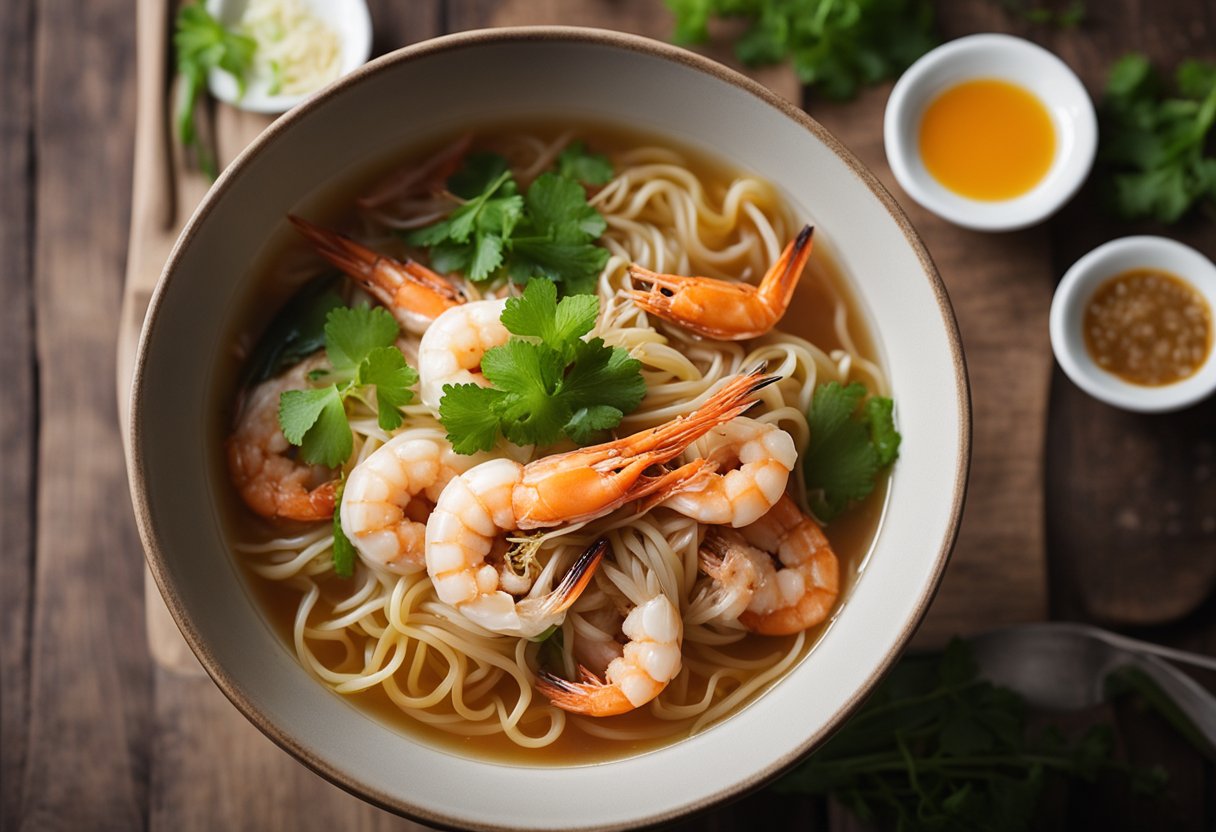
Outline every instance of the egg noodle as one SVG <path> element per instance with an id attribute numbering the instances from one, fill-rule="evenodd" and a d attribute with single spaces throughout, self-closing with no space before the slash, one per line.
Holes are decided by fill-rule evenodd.
<path id="1" fill-rule="evenodd" d="M 353 579 L 335 577 L 331 556 L 333 532 L 328 523 L 302 534 L 235 547 L 255 575 L 289 588 L 298 598 L 292 629 L 293 649 L 307 670 L 339 694 L 353 694 L 377 688 L 410 719 L 459 736 L 501 735 L 527 750 L 547 746 L 571 730 L 614 742 L 686 737 L 724 718 L 788 670 L 805 654 L 811 634 L 765 639 L 721 618 L 721 604 L 698 569 L 698 546 L 707 526 L 662 507 L 640 515 L 630 504 L 610 515 L 578 526 L 553 529 L 515 539 L 516 552 L 529 551 L 539 571 L 529 595 L 536 598 L 552 589 L 586 546 L 606 535 L 611 551 L 560 626 L 545 642 L 496 635 L 438 599 L 427 573 L 403 576 L 358 561 Z M 760 391 L 748 416 L 784 428 L 802 450 L 810 439 L 806 415 L 817 383 L 860 381 L 873 393 L 886 394 L 886 382 L 880 368 L 857 353 L 845 298 L 834 297 L 834 330 L 842 349 L 827 352 L 799 337 L 776 330 L 748 342 L 707 341 L 647 315 L 617 293 L 631 282 L 626 267 L 632 262 L 660 272 L 759 281 L 800 224 L 771 185 L 754 177 L 699 177 L 687 158 L 665 147 L 645 146 L 611 154 L 616 176 L 589 199 L 608 224 L 601 241 L 612 254 L 597 282 L 602 309 L 594 334 L 640 360 L 648 395 L 615 432 L 621 436 L 667 422 L 698 407 L 729 378 L 761 362 L 783 380 Z M 682 670 L 660 695 L 641 709 L 648 718 L 592 718 L 566 713 L 535 692 L 536 672 L 542 655 L 567 678 L 576 680 L 579 657 L 616 641 L 623 612 L 661 592 L 671 600 L 683 618 Z M 550 166 L 574 134 L 544 138 L 514 133 L 478 145 L 506 156 L 521 187 Z M 415 227 L 435 220 L 434 200 L 394 203 L 386 199 L 363 213 L 357 239 L 382 252 L 396 244 L 387 227 Z M 369 410 L 352 413 L 358 462 L 390 439 Z M 398 432 L 440 439 L 446 433 L 430 410 L 416 402 L 403 408 L 406 420 Z M 805 507 L 801 461 L 790 477 L 792 492 Z M 470 298 L 498 296 L 513 290 L 501 285 L 484 292 L 468 286 Z M 701 440 L 686 450 L 677 463 L 704 456 Z M 417 337 L 407 335 L 401 346 L 408 357 L 416 354 Z M 806 280 L 816 280 L 822 266 L 812 259 Z M 738 649 L 750 637 L 752 649 Z"/>

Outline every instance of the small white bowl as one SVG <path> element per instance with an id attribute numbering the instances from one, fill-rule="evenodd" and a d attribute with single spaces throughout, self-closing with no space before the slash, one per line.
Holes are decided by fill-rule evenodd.
<path id="1" fill-rule="evenodd" d="M 1027 227 L 1043 220 L 1059 209 L 1081 186 L 1093 165 L 1097 143 L 1097 123 L 1092 102 L 1076 74 L 1054 54 L 1028 41 L 1003 34 L 979 34 L 951 41 L 921 57 L 897 82 L 888 101 L 884 119 L 884 142 L 888 161 L 899 184 L 917 203 L 956 225 L 983 231 L 1006 231 Z M 970 199 L 946 188 L 925 168 L 919 152 L 920 127 L 925 108 L 946 90 L 964 81 L 993 78 L 1016 84 L 1036 96 L 1048 109 L 1056 135 L 1056 153 L 1050 168 L 1041 181 L 1027 193 L 1007 200 L 989 201 Z"/>
<path id="2" fill-rule="evenodd" d="M 367 62 L 371 53 L 372 29 L 369 11 L 365 0 L 303 0 L 309 11 L 337 33 L 341 46 L 341 55 L 338 73 L 331 83 Z M 207 78 L 211 94 L 218 100 L 247 111 L 270 114 L 283 113 L 328 85 L 303 93 L 287 95 L 270 93 L 269 79 L 252 78 L 242 96 L 235 78 L 226 71 L 212 70 Z M 247 8 L 249 0 L 207 0 L 206 9 L 226 27 L 231 28 L 237 25 Z"/>
<path id="3" fill-rule="evenodd" d="M 1148 386 L 1132 384 L 1101 368 L 1093 361 L 1084 342 L 1082 327 L 1084 311 L 1094 293 L 1104 281 L 1132 269 L 1157 268 L 1173 274 L 1189 283 L 1205 298 L 1210 310 L 1216 312 L 1216 265 L 1200 252 L 1180 242 L 1157 236 L 1131 236 L 1110 241 L 1087 253 L 1069 269 L 1056 289 L 1050 313 L 1050 338 L 1057 362 L 1072 381 L 1091 396 L 1119 408 L 1140 412 L 1163 412 L 1181 409 L 1199 401 L 1216 391 L 1216 350 L 1212 350 L 1196 373 L 1176 383 L 1159 386 Z"/>

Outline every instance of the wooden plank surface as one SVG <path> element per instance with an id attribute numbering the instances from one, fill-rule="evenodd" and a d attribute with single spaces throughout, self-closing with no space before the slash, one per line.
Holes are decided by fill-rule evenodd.
<path id="1" fill-rule="evenodd" d="M 254 730 L 208 681 L 153 667 L 143 636 L 142 567 L 125 497 L 112 362 L 124 265 L 135 124 L 134 20 L 131 1 L 5 0 L 0 9 L 0 261 L 5 299 L 0 337 L 5 353 L 6 404 L 0 412 L 0 524 L 0 829 L 422 828 L 368 806 L 312 774 Z M 1051 385 L 1051 421 L 1043 422 L 1051 369 L 1044 324 L 1051 285 L 1076 256 L 1103 239 L 1136 229 L 1100 218 L 1096 194 L 1086 192 L 1049 227 L 991 237 L 957 230 L 918 211 L 894 188 L 926 240 L 954 297 L 972 374 L 977 431 L 970 497 L 956 557 L 922 634 L 924 639 L 1045 614 L 1042 557 L 1046 516 L 1054 615 L 1143 623 L 1182 618 L 1141 634 L 1194 649 L 1216 651 L 1216 606 L 1211 593 L 1216 529 L 1211 528 L 1213 403 L 1174 417 L 1130 418 L 1090 401 L 1058 376 Z M 1062 54 L 1096 90 L 1113 56 L 1141 47 L 1165 62 L 1214 49 L 1211 2 L 1126 0 L 1089 6 L 1093 21 L 1077 34 L 1020 23 L 986 0 L 941 3 L 941 27 L 947 36 L 982 30 L 1010 30 L 1032 36 Z M 668 16 L 656 0 L 454 0 L 426 3 L 372 2 L 377 52 L 439 33 L 478 26 L 548 21 L 598 25 L 666 37 Z M 763 793 L 681 825 L 680 829 L 850 829 L 853 822 L 818 801 Z M 1150 735 L 1132 739 L 1158 748 L 1176 774 L 1170 820 L 1196 831 L 1213 826 L 1213 773 L 1193 752 Z M 890 185 L 878 132 L 887 88 L 876 88 L 849 105 L 805 104 Z M 159 233 L 168 241 L 206 185 L 194 180 L 132 215 L 131 234 Z M 228 154 L 259 127 L 257 120 L 220 108 L 216 126 Z M 1184 226 L 1181 237 L 1215 255 L 1210 226 Z M 1100 794 L 1059 828 L 1077 828 L 1110 798 Z M 762 79 L 789 97 L 799 95 L 785 69 Z M 127 263 L 129 273 L 156 273 L 158 253 Z M 1105 817 L 1135 827 L 1116 807 Z"/>
<path id="2" fill-rule="evenodd" d="M 16 829 L 21 813 L 21 788 L 27 745 L 29 658 L 29 622 L 32 609 L 32 584 L 34 556 L 34 490 L 38 478 L 33 456 L 38 434 L 36 391 L 38 369 L 34 341 L 32 261 L 34 130 L 32 42 L 34 21 L 33 0 L 11 0 L 0 4 L 0 122 L 0 280 L 6 300 L 0 306 L 0 354 L 5 356 L 2 376 L 6 398 L 0 414 L 0 490 L 0 829 Z"/>

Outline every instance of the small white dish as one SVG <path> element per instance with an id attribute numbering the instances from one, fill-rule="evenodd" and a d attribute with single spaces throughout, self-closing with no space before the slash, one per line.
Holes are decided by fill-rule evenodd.
<path id="1" fill-rule="evenodd" d="M 372 32 L 370 14 L 365 0 L 301 0 L 312 14 L 337 33 L 342 48 L 338 73 L 331 83 L 367 62 L 371 54 Z M 326 86 L 326 84 L 308 92 L 288 95 L 272 93 L 270 79 L 262 77 L 251 78 L 243 95 L 234 77 L 226 71 L 213 70 L 209 73 L 208 84 L 211 93 L 216 99 L 241 109 L 259 113 L 276 114 L 285 112 Z M 250 0 L 206 0 L 206 9 L 225 27 L 232 28 L 238 25 Z"/>
<path id="2" fill-rule="evenodd" d="M 1150 386 L 1132 384 L 1101 368 L 1094 361 L 1085 345 L 1082 328 L 1084 311 L 1094 293 L 1106 280 L 1132 269 L 1155 268 L 1171 273 L 1192 285 L 1205 299 L 1211 311 L 1216 312 L 1216 264 L 1195 249 L 1171 239 L 1153 236 L 1133 236 L 1113 240 L 1094 249 L 1077 261 L 1067 272 L 1056 289 L 1050 313 L 1050 337 L 1056 360 L 1069 378 L 1080 388 L 1095 398 L 1122 409 L 1139 412 L 1165 412 L 1181 409 L 1202 400 L 1216 391 L 1216 350 L 1210 350 L 1203 364 L 1194 374 L 1173 384 Z"/>
<path id="3" fill-rule="evenodd" d="M 921 57 L 897 82 L 887 103 L 884 119 L 884 142 L 888 161 L 899 184 L 917 203 L 956 225 L 982 231 L 1004 231 L 1020 229 L 1042 221 L 1059 209 L 1081 186 L 1093 165 L 1097 144 L 1097 123 L 1093 105 L 1082 83 L 1072 70 L 1054 54 L 1028 41 L 1003 34 L 979 34 L 951 41 Z M 1010 82 L 1035 95 L 1048 110 L 1056 135 L 1056 153 L 1048 172 L 1038 184 L 1025 194 L 1006 200 L 986 201 L 967 198 L 945 187 L 924 167 L 919 150 L 920 127 L 925 108 L 944 91 L 967 80 L 994 79 Z"/>

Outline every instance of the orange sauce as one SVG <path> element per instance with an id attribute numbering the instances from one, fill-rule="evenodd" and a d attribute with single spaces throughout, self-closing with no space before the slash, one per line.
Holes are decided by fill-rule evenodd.
<path id="1" fill-rule="evenodd" d="M 1130 383 L 1147 386 L 1162 386 L 1180 381 L 1194 374 L 1204 362 L 1212 347 L 1212 312 L 1202 295 L 1190 284 L 1170 273 L 1152 269 L 1134 269 L 1115 276 L 1100 285 L 1088 303 L 1084 313 L 1083 332 L 1087 350 L 1098 366 Z"/>
<path id="2" fill-rule="evenodd" d="M 1056 150 L 1056 135 L 1048 110 L 1035 95 L 1015 84 L 995 79 L 979 79 L 961 83 L 945 91 L 930 103 L 923 116 L 919 136 L 920 155 L 927 170 L 946 188 L 968 198 L 986 201 L 1000 201 L 1020 196 L 1035 187 L 1050 169 Z"/>

